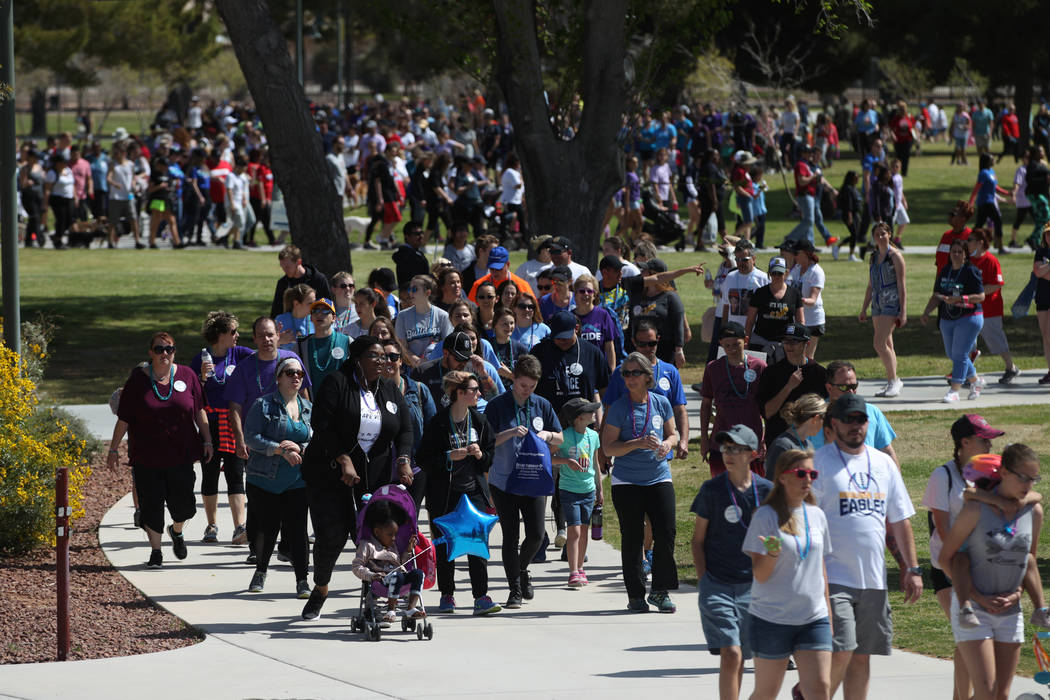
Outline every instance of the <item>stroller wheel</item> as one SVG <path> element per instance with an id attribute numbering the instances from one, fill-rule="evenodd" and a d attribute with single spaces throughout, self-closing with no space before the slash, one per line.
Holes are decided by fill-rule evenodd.
<path id="1" fill-rule="evenodd" d="M 418 640 L 422 640 L 424 635 L 423 625 L 417 625 L 416 628 L 416 635 Z"/>
<path id="2" fill-rule="evenodd" d="M 358 618 L 353 616 L 350 620 L 350 632 L 356 632 L 358 627 Z"/>
<path id="3" fill-rule="evenodd" d="M 371 631 L 370 637 L 372 641 L 378 642 L 381 636 L 381 632 L 380 628 L 378 624 L 373 624 Z"/>
<path id="4" fill-rule="evenodd" d="M 410 620 L 406 618 L 402 618 L 401 623 L 402 632 L 406 632 L 412 630 L 413 624 Z"/>
<path id="5" fill-rule="evenodd" d="M 424 633 L 428 641 L 433 639 L 433 629 L 432 624 L 428 622 L 425 625 Z"/>

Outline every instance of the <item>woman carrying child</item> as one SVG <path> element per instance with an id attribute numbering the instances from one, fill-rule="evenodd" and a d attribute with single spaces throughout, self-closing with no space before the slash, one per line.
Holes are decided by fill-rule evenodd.
<path id="1" fill-rule="evenodd" d="M 406 584 L 411 587 L 405 616 L 412 619 L 424 618 L 426 613 L 420 599 L 425 577 L 422 569 L 405 567 L 413 557 L 417 537 L 414 531 L 402 553 L 397 551 L 396 539 L 400 527 L 406 524 L 404 516 L 399 523 L 394 510 L 387 501 L 380 501 L 369 507 L 365 515 L 365 523 L 371 531 L 372 536 L 360 542 L 352 566 L 353 573 L 364 582 L 382 581 L 392 574 L 391 578 L 386 581 L 395 592 Z M 396 595 L 388 600 L 388 608 L 381 619 L 385 624 L 396 620 Z M 415 523 L 407 523 L 414 530 Z"/>

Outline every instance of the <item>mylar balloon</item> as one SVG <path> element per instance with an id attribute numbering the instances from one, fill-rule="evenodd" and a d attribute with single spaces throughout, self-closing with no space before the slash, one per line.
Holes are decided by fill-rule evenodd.
<path id="1" fill-rule="evenodd" d="M 479 512 L 465 493 L 463 494 L 455 510 L 433 520 L 444 536 L 434 539 L 434 545 L 447 544 L 448 560 L 452 561 L 463 555 L 475 555 L 487 560 L 490 556 L 488 542 L 490 532 L 498 521 L 498 517 Z"/>

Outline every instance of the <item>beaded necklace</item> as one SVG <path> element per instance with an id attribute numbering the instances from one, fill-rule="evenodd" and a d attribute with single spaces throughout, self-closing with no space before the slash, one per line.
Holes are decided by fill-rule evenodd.
<path id="1" fill-rule="evenodd" d="M 208 378 L 213 380 L 221 386 L 225 384 L 227 380 L 226 370 L 230 365 L 232 354 L 232 348 L 229 348 L 222 362 L 222 368 L 221 372 L 217 366 L 212 376 Z"/>
<path id="2" fill-rule="evenodd" d="M 651 396 L 647 392 L 646 401 L 646 407 L 645 418 L 640 428 L 636 424 L 635 412 L 634 408 L 635 402 L 628 396 L 631 408 L 631 423 L 632 439 L 640 438 L 647 430 L 650 423 L 652 404 Z"/>
<path id="3" fill-rule="evenodd" d="M 316 336 L 311 336 L 309 343 L 314 367 L 316 367 L 320 373 L 326 372 L 332 361 L 332 351 L 335 341 L 335 333 L 328 336 L 327 348 L 328 354 L 324 366 L 321 366 L 318 357 L 318 345 Z"/>
<path id="4" fill-rule="evenodd" d="M 727 379 L 735 395 L 739 398 L 745 398 L 749 392 L 750 385 L 753 381 L 748 379 L 747 372 L 750 370 L 747 367 L 746 355 L 744 360 L 745 372 L 744 371 L 745 388 L 743 392 L 739 391 L 736 386 L 731 374 L 731 370 L 728 355 L 724 356 Z"/>
<path id="5" fill-rule="evenodd" d="M 159 391 L 153 370 L 152 365 L 150 367 L 150 377 L 152 390 L 159 401 L 168 401 L 171 397 L 174 390 L 174 378 L 175 370 L 173 364 L 170 370 L 168 387 L 168 392 L 166 396 L 162 396 Z"/>
<path id="6" fill-rule="evenodd" d="M 255 367 L 256 380 L 258 388 L 261 393 L 266 393 L 271 383 L 276 385 L 276 370 L 273 377 L 267 384 L 265 388 L 261 382 L 260 367 L 261 362 L 271 362 L 271 360 L 261 360 L 256 353 L 255 360 L 256 358 L 256 369 Z M 276 369 L 276 363 L 281 360 L 279 352 L 277 356 L 273 361 Z"/>

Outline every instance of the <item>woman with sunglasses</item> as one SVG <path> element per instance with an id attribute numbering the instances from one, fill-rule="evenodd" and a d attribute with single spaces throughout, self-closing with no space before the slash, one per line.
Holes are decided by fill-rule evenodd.
<path id="1" fill-rule="evenodd" d="M 333 329 L 336 316 L 335 305 L 330 299 L 321 298 L 310 305 L 310 316 L 313 329 L 313 333 L 296 341 L 295 352 L 304 361 L 304 368 L 309 379 L 311 397 L 326 377 L 337 370 L 346 359 L 350 341 L 347 335 Z"/>
<path id="2" fill-rule="evenodd" d="M 521 342 L 530 349 L 550 334 L 550 328 L 543 322 L 536 299 L 531 294 L 523 293 L 518 298 L 514 306 L 515 322 L 515 327 L 512 335 L 513 339 Z"/>
<path id="3" fill-rule="evenodd" d="M 617 320 L 605 306 L 595 305 L 599 288 L 597 280 L 591 274 L 583 274 L 572 284 L 577 307 L 573 310 L 580 326 L 580 337 L 590 342 L 603 352 L 611 372 L 615 370 L 617 364 L 616 339 L 622 336 Z"/>
<path id="4" fill-rule="evenodd" d="M 192 368 L 174 364 L 175 346 L 173 337 L 165 332 L 157 332 L 150 339 L 149 362 L 131 373 L 122 390 L 107 460 L 109 469 L 117 469 L 119 445 L 126 433 L 129 438 L 129 457 L 138 498 L 141 522 L 148 536 L 151 551 L 147 568 L 161 568 L 163 561 L 161 546 L 165 505 L 173 522 L 167 527 L 175 558 L 186 559 L 187 551 L 183 531 L 184 522 L 196 513 L 194 461 L 212 459 L 214 450 L 204 403 L 204 393 L 197 375 Z"/>
<path id="5" fill-rule="evenodd" d="M 965 240 L 959 239 L 951 243 L 949 253 L 949 263 L 941 269 L 935 282 L 934 289 L 920 319 L 924 326 L 928 324 L 930 313 L 934 308 L 938 309 L 939 326 L 946 354 L 952 363 L 950 387 L 941 402 L 948 403 L 959 401 L 959 391 L 966 380 L 970 383 L 970 389 L 967 399 L 972 400 L 978 398 L 985 385 L 985 380 L 979 376 L 970 357 L 970 353 L 983 326 L 982 302 L 985 296 L 981 272 L 970 262 Z"/>
<path id="6" fill-rule="evenodd" d="M 464 493 L 479 511 L 484 512 L 490 507 L 480 483 L 491 467 L 494 448 L 494 436 L 488 421 L 476 407 L 481 391 L 480 383 L 472 374 L 461 371 L 451 371 L 444 376 L 443 386 L 449 404 L 441 408 L 427 425 L 416 453 L 416 460 L 427 474 L 427 506 L 431 521 L 456 509 Z M 488 595 L 487 560 L 475 555 L 468 555 L 468 565 L 475 615 L 487 615 L 502 610 Z M 446 544 L 436 546 L 438 588 L 442 594 L 437 612 L 455 613 L 455 566 L 448 558 Z"/>
<path id="7" fill-rule="evenodd" d="M 297 358 L 289 357 L 278 363 L 276 390 L 257 399 L 248 412 L 245 423 L 245 437 L 249 452 L 246 470 L 249 502 L 253 523 L 253 537 L 252 548 L 256 555 L 256 567 L 248 588 L 249 592 L 260 593 L 264 590 L 269 562 L 280 532 L 294 570 L 296 598 L 307 599 L 311 595 L 307 579 L 308 559 L 306 484 L 299 469 L 312 434 L 310 422 L 312 403 L 299 395 L 305 373 L 303 366 Z"/>
<path id="8" fill-rule="evenodd" d="M 648 612 L 650 603 L 660 612 L 673 613 L 676 609 L 667 592 L 678 588 L 678 577 L 674 559 L 675 525 L 675 495 L 668 459 L 679 440 L 671 405 L 667 398 L 650 390 L 655 384 L 652 365 L 642 353 L 631 352 L 620 369 L 628 392 L 610 406 L 601 429 L 601 444 L 605 456 L 615 458 L 612 474 L 612 499 L 619 519 L 622 536 L 621 560 L 624 581 L 628 596 L 628 611 Z M 651 524 L 653 539 L 653 557 L 650 595 L 645 598 L 645 583 L 642 572 L 644 525 L 647 516 Z"/>
<path id="9" fill-rule="evenodd" d="M 390 311 L 385 299 L 377 292 L 370 288 L 366 287 L 355 290 L 353 297 L 353 303 L 358 319 L 350 324 L 345 333 L 352 339 L 368 334 L 369 329 L 377 317 L 391 318 Z"/>
<path id="10" fill-rule="evenodd" d="M 497 297 L 495 285 L 487 281 L 480 284 L 477 288 L 475 297 L 477 304 L 477 327 L 479 331 L 479 335 L 487 339 L 491 339 L 492 335 L 492 327 L 494 316 Z"/>
<path id="11" fill-rule="evenodd" d="M 436 409 L 432 395 L 427 385 L 410 378 L 403 370 L 403 356 L 399 345 L 392 338 L 384 341 L 383 348 L 387 361 L 381 371 L 383 377 L 397 385 L 408 407 L 412 422 L 413 438 L 413 453 L 418 449 L 425 426 L 433 419 Z M 409 489 L 412 494 L 418 511 L 425 493 L 426 474 L 419 468 L 417 464 L 413 464 L 413 479 Z"/>
<path id="12" fill-rule="evenodd" d="M 411 486 L 413 479 L 411 460 L 413 436 L 409 409 L 397 384 L 381 377 L 387 360 L 383 344 L 373 336 L 360 336 L 349 345 L 347 361 L 317 389 L 312 420 L 314 435 L 304 457 L 302 468 L 314 532 L 314 588 L 302 613 L 304 620 L 317 618 L 328 594 L 328 586 L 336 562 L 349 537 L 356 539 L 356 515 L 363 495 L 387 484 L 398 483 Z"/>
<path id="13" fill-rule="evenodd" d="M 358 316 L 353 299 L 356 287 L 353 277 L 349 272 L 341 271 L 332 276 L 330 284 L 336 311 L 334 327 L 336 331 L 349 335 L 348 331 L 353 322 L 357 320 Z"/>
<path id="14" fill-rule="evenodd" d="M 1015 443 L 1005 449 L 996 475 L 999 484 L 993 487 L 994 492 L 1007 500 L 1003 508 L 972 500 L 963 507 L 943 544 L 939 559 L 942 570 L 951 571 L 954 558 L 965 543 L 969 560 L 972 589 L 962 607 L 972 606 L 970 621 L 964 624 L 960 610 L 959 591 L 952 598 L 952 622 L 953 634 L 973 686 L 975 700 L 990 700 L 1008 697 L 1024 637 L 1024 621 L 1020 601 L 1022 583 L 1031 558 L 1036 556 L 1043 517 L 1041 504 L 1024 502 L 1035 483 L 1039 482 L 1039 457 L 1030 447 Z"/>
<path id="15" fill-rule="evenodd" d="M 448 313 L 453 304 L 465 299 L 462 281 L 461 273 L 452 266 L 441 271 L 437 278 L 437 287 L 436 298 L 432 304 Z"/>
<path id="16" fill-rule="evenodd" d="M 828 406 L 827 402 L 817 394 L 807 393 L 795 400 L 784 404 L 779 413 L 789 427 L 772 441 L 767 448 L 765 463 L 765 474 L 772 474 L 780 454 L 791 449 L 813 451 L 814 445 L 810 438 L 822 433 L 824 421 Z"/>
<path id="17" fill-rule="evenodd" d="M 512 337 L 515 326 L 515 315 L 510 309 L 500 308 L 495 313 L 493 326 L 494 338 L 492 342 L 493 349 L 500 361 L 497 369 L 505 389 L 510 389 L 513 382 L 514 374 L 512 369 L 515 365 L 516 359 L 529 352 L 529 348 Z"/>
<path id="18" fill-rule="evenodd" d="M 792 449 L 783 453 L 776 463 L 772 490 L 761 507 L 753 514 L 742 549 L 751 556 L 753 579 L 750 595 L 749 639 L 755 659 L 755 689 L 751 697 L 757 700 L 771 700 L 778 696 L 790 655 L 794 657 L 799 673 L 799 691 L 808 700 L 830 698 L 832 635 L 829 616 L 828 582 L 824 558 L 832 549 L 826 516 L 815 500 L 811 487 L 819 473 L 813 469 L 812 452 Z"/>
<path id="19" fill-rule="evenodd" d="M 209 313 L 202 326 L 202 334 L 207 344 L 208 355 L 197 354 L 189 365 L 198 375 L 203 385 L 211 439 L 214 449 L 212 458 L 202 462 L 201 492 L 208 523 L 202 541 L 206 543 L 218 542 L 217 508 L 219 472 L 224 473 L 231 514 L 234 524 L 232 543 L 242 545 L 247 542 L 245 508 L 244 460 L 236 454 L 236 442 L 230 421 L 228 405 L 225 395 L 225 385 L 240 361 L 254 354 L 249 348 L 237 345 L 239 320 L 233 314 L 220 310 Z"/>
<path id="20" fill-rule="evenodd" d="M 415 367 L 425 360 L 430 350 L 442 339 L 451 333 L 452 327 L 447 312 L 431 304 L 431 295 L 436 286 L 435 280 L 428 275 L 418 275 L 412 278 L 408 286 L 408 292 L 413 306 L 402 309 L 395 321 L 395 334 L 404 354 L 406 364 L 411 367 Z"/>

